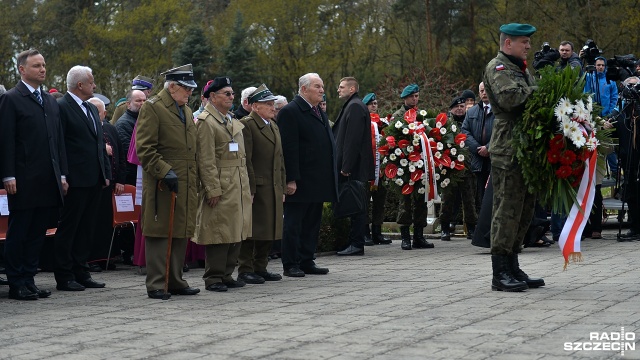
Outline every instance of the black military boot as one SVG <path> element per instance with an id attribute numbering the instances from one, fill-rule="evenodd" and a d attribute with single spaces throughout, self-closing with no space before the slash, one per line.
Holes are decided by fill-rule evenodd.
<path id="1" fill-rule="evenodd" d="M 423 234 L 423 228 L 421 227 L 414 227 L 413 244 L 413 248 L 434 248 L 434 244 L 427 241 Z"/>
<path id="2" fill-rule="evenodd" d="M 382 230 L 380 225 L 373 225 L 373 223 L 371 227 L 372 233 L 372 239 L 374 244 L 391 244 L 392 240 L 385 238 L 382 234 Z"/>
<path id="3" fill-rule="evenodd" d="M 467 234 L 466 238 L 470 240 L 474 239 L 473 238 L 476 226 L 475 224 L 473 225 L 471 225 L 467 224 Z"/>
<path id="4" fill-rule="evenodd" d="M 368 224 L 366 224 L 364 240 L 364 245 L 367 246 L 371 246 L 375 245 L 374 241 L 372 239 L 370 230 Z"/>
<path id="5" fill-rule="evenodd" d="M 411 238 L 409 226 L 403 225 L 404 226 L 400 226 L 400 230 L 402 239 L 401 248 L 404 250 L 410 250 L 412 249 L 411 242 Z"/>
<path id="6" fill-rule="evenodd" d="M 449 223 L 447 222 L 442 222 L 441 225 L 441 240 L 444 241 L 449 241 L 451 240 L 450 227 Z"/>
<path id="7" fill-rule="evenodd" d="M 495 291 L 518 292 L 524 291 L 528 289 L 526 282 L 516 280 L 510 272 L 510 258 L 505 255 L 492 255 L 493 276 L 491 289 Z"/>
<path id="8" fill-rule="evenodd" d="M 519 266 L 518 255 L 519 254 L 515 253 L 509 256 L 510 260 L 511 272 L 514 278 L 519 281 L 526 283 L 529 288 L 537 288 L 545 285 L 545 281 L 541 278 L 530 278 Z"/>

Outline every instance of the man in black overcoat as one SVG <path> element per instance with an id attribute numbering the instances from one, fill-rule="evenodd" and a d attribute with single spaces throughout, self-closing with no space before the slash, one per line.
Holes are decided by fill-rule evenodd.
<path id="1" fill-rule="evenodd" d="M 81 291 L 87 288 L 100 288 L 106 285 L 92 279 L 87 262 L 90 255 L 92 230 L 95 224 L 101 190 L 103 186 L 108 186 L 111 172 L 97 108 L 88 101 L 93 95 L 93 91 L 96 87 L 91 69 L 84 66 L 73 66 L 67 74 L 67 85 L 68 91 L 58 102 L 69 166 L 69 172 L 67 176 L 69 187 L 55 238 L 55 264 L 54 273 L 58 291 Z"/>
<path id="2" fill-rule="evenodd" d="M 339 173 L 339 182 L 350 180 L 356 180 L 361 187 L 369 186 L 367 182 L 374 179 L 373 153 L 371 147 L 371 121 L 368 109 L 358 95 L 358 84 L 356 79 L 352 77 L 345 77 L 339 82 L 338 93 L 341 100 L 346 101 L 342 108 L 332 129 L 336 139 L 337 169 Z M 349 235 L 349 246 L 336 254 L 345 256 L 364 255 L 365 229 L 368 214 L 366 204 L 360 213 L 351 216 L 351 227 Z"/>
<path id="3" fill-rule="evenodd" d="M 59 108 L 54 98 L 40 88 L 46 77 L 46 66 L 44 58 L 37 50 L 31 49 L 19 54 L 17 60 L 21 81 L 12 89 L 0 97 L 0 176 L 7 192 L 10 212 L 8 233 L 4 248 L 7 275 L 10 287 L 9 298 L 21 300 L 33 300 L 50 296 L 51 292 L 37 287 L 33 281 L 37 272 L 39 257 L 50 217 L 54 216 L 63 203 L 68 186 L 66 182 L 67 166 L 63 135 L 59 113 Z"/>
<path id="4" fill-rule="evenodd" d="M 329 269 L 317 267 L 314 261 L 321 221 L 323 202 L 335 202 L 337 198 L 337 187 L 335 141 L 326 116 L 319 111 L 318 106 L 324 93 L 324 83 L 317 73 L 308 73 L 299 78 L 299 94 L 287 105 L 280 110 L 277 121 L 280 130 L 285 163 L 287 187 L 284 208 L 284 220 L 282 246 L 282 260 L 285 276 L 302 277 L 306 274 L 327 274 Z"/>

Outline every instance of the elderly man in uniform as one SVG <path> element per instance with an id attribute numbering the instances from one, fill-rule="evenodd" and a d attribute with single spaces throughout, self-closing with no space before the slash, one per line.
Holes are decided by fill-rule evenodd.
<path id="1" fill-rule="evenodd" d="M 513 127 L 516 122 L 521 121 L 525 105 L 528 99 L 537 88 L 534 78 L 527 69 L 526 59 L 530 44 L 530 36 L 537 30 L 532 25 L 512 23 L 500 26 L 500 50 L 497 56 L 488 63 L 485 69 L 483 82 L 495 117 L 490 144 L 491 174 L 494 191 L 493 202 L 493 219 L 491 227 L 491 249 L 493 270 L 492 289 L 502 291 L 523 291 L 529 288 L 544 286 L 544 280 L 531 278 L 519 268 L 518 257 L 524 237 L 533 217 L 535 197 L 527 191 L 519 164 L 514 159 L 514 149 L 511 144 Z"/>
<path id="2" fill-rule="evenodd" d="M 363 102 L 367 107 L 370 114 L 371 122 L 371 143 L 374 160 L 374 173 L 375 179 L 366 187 L 367 191 L 367 199 L 372 198 L 371 209 L 371 229 L 367 223 L 365 226 L 365 245 L 368 246 L 379 244 L 391 244 L 392 240 L 385 238 L 382 234 L 382 225 L 384 221 L 384 209 L 387 193 L 387 189 L 379 178 L 380 174 L 380 156 L 377 150 L 377 145 L 382 135 L 382 131 L 388 124 L 385 120 L 381 119 L 378 113 L 378 107 L 377 98 L 374 93 L 369 93 L 363 98 Z"/>
<path id="3" fill-rule="evenodd" d="M 136 137 L 136 148 L 138 157 L 143 169 L 142 231 L 145 239 L 146 263 L 147 267 L 146 284 L 148 296 L 154 299 L 163 299 L 166 261 L 169 260 L 168 288 L 172 295 L 195 295 L 201 290 L 190 287 L 182 277 L 187 241 L 195 232 L 195 222 L 197 207 L 197 184 L 196 149 L 197 135 L 191 109 L 187 105 L 189 97 L 197 86 L 194 81 L 192 65 L 188 64 L 161 73 L 165 76 L 164 88 L 157 95 L 152 97 L 143 104 L 138 117 Z M 173 223 L 170 222 L 171 192 L 180 193 L 176 198 Z M 170 258 L 167 259 L 169 226 L 173 226 Z"/>
<path id="4" fill-rule="evenodd" d="M 130 103 L 133 91 L 136 90 L 143 91 L 146 100 L 150 97 L 153 86 L 153 80 L 150 78 L 141 75 L 137 75 L 132 81 L 132 85 L 131 90 L 127 93 L 126 98 L 126 102 L 120 102 L 116 107 L 113 115 L 111 119 L 111 124 L 115 125 L 120 118 L 126 111 Z"/>
<path id="5" fill-rule="evenodd" d="M 203 111 L 197 118 L 197 147 L 198 151 L 197 166 L 201 187 L 196 223 L 196 233 L 192 241 L 200 245 L 205 245 L 206 259 L 203 277 L 207 291 L 223 292 L 230 288 L 244 287 L 245 282 L 241 280 L 237 281 L 231 277 L 237 263 L 242 241 L 251 235 L 251 221 L 252 209 L 249 177 L 247 173 L 245 143 L 243 135 L 243 125 L 229 112 L 233 104 L 234 94 L 229 77 L 217 77 L 205 90 L 203 95 L 209 99 Z"/>
<path id="6" fill-rule="evenodd" d="M 428 208 L 424 198 L 413 195 L 403 195 L 400 199 L 397 222 L 400 226 L 402 239 L 401 248 L 404 250 L 410 250 L 413 248 L 434 248 L 434 245 L 426 240 L 423 234 L 423 230 L 427 223 L 426 221 Z M 413 108 L 417 109 L 417 104 L 419 100 L 419 88 L 417 84 L 410 84 L 404 88 L 400 96 L 404 102 L 403 106 L 394 113 L 393 117 L 397 119 L 403 119 L 405 112 Z M 411 243 L 410 226 L 413 222 L 414 228 L 413 244 Z"/>
<path id="7" fill-rule="evenodd" d="M 266 86 L 263 84 L 249 96 L 249 103 L 253 109 L 250 115 L 240 120 L 244 126 L 243 133 L 247 157 L 247 167 L 251 192 L 253 197 L 252 234 L 251 238 L 242 242 L 238 263 L 238 279 L 247 283 L 260 284 L 266 281 L 276 281 L 282 279 L 281 275 L 273 273 L 267 271 L 268 258 L 273 241 L 282 239 L 283 207 L 286 178 L 280 133 L 277 125 L 272 120 L 275 116 L 275 107 L 274 102 L 276 98 Z"/>

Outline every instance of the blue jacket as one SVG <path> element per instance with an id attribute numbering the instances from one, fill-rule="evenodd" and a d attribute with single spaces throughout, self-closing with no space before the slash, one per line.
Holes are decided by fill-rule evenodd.
<path id="1" fill-rule="evenodd" d="M 615 81 L 607 81 L 606 76 L 607 69 L 606 67 L 607 63 L 605 57 L 597 57 L 596 60 L 604 60 L 605 64 L 605 68 L 603 72 L 595 72 L 595 79 L 592 72 L 586 75 L 586 79 L 584 91 L 586 93 L 592 93 L 593 95 L 594 102 L 602 106 L 601 116 L 609 116 L 615 107 L 618 99 L 618 90 Z"/>

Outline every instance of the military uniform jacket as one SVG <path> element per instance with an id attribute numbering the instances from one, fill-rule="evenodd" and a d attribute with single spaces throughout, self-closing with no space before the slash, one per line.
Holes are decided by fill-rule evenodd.
<path id="1" fill-rule="evenodd" d="M 157 188 L 159 183 L 171 169 L 176 173 L 178 180 L 178 191 L 175 208 L 173 228 L 173 238 L 188 238 L 194 235 L 197 206 L 196 127 L 194 123 L 191 109 L 187 105 L 180 106 L 186 120 L 182 122 L 175 102 L 167 90 L 163 89 L 160 93 L 146 101 L 141 108 L 137 122 L 136 143 L 137 154 L 143 168 L 143 193 L 142 206 L 143 234 L 148 237 L 167 237 L 169 228 L 170 192 L 163 182 L 160 192 Z"/>
<path id="2" fill-rule="evenodd" d="M 247 173 L 245 143 L 243 135 L 243 125 L 237 119 L 229 120 L 210 104 L 207 104 L 204 110 L 197 118 L 197 137 L 198 159 L 197 166 L 200 183 L 199 202 L 196 220 L 196 234 L 192 240 L 196 243 L 201 245 L 237 243 L 251 236 L 251 223 L 252 209 L 249 177 Z M 220 200 L 213 209 L 207 204 L 207 200 L 219 196 Z"/>
<path id="3" fill-rule="evenodd" d="M 484 78 L 485 89 L 489 97 L 495 117 L 489 146 L 492 166 L 497 166 L 505 169 L 512 164 L 515 153 L 511 140 L 513 128 L 517 121 L 521 121 L 525 105 L 528 98 L 537 88 L 535 80 L 528 70 L 522 70 L 500 51 L 497 56 L 489 62 L 485 69 Z"/>
<path id="4" fill-rule="evenodd" d="M 272 120 L 268 126 L 257 113 L 251 112 L 249 116 L 245 117 L 241 121 L 244 126 L 243 133 L 247 158 L 247 167 L 251 192 L 254 196 L 253 203 L 252 239 L 259 240 L 277 240 L 282 238 L 283 218 L 283 196 L 286 186 L 286 175 L 279 127 Z"/>

